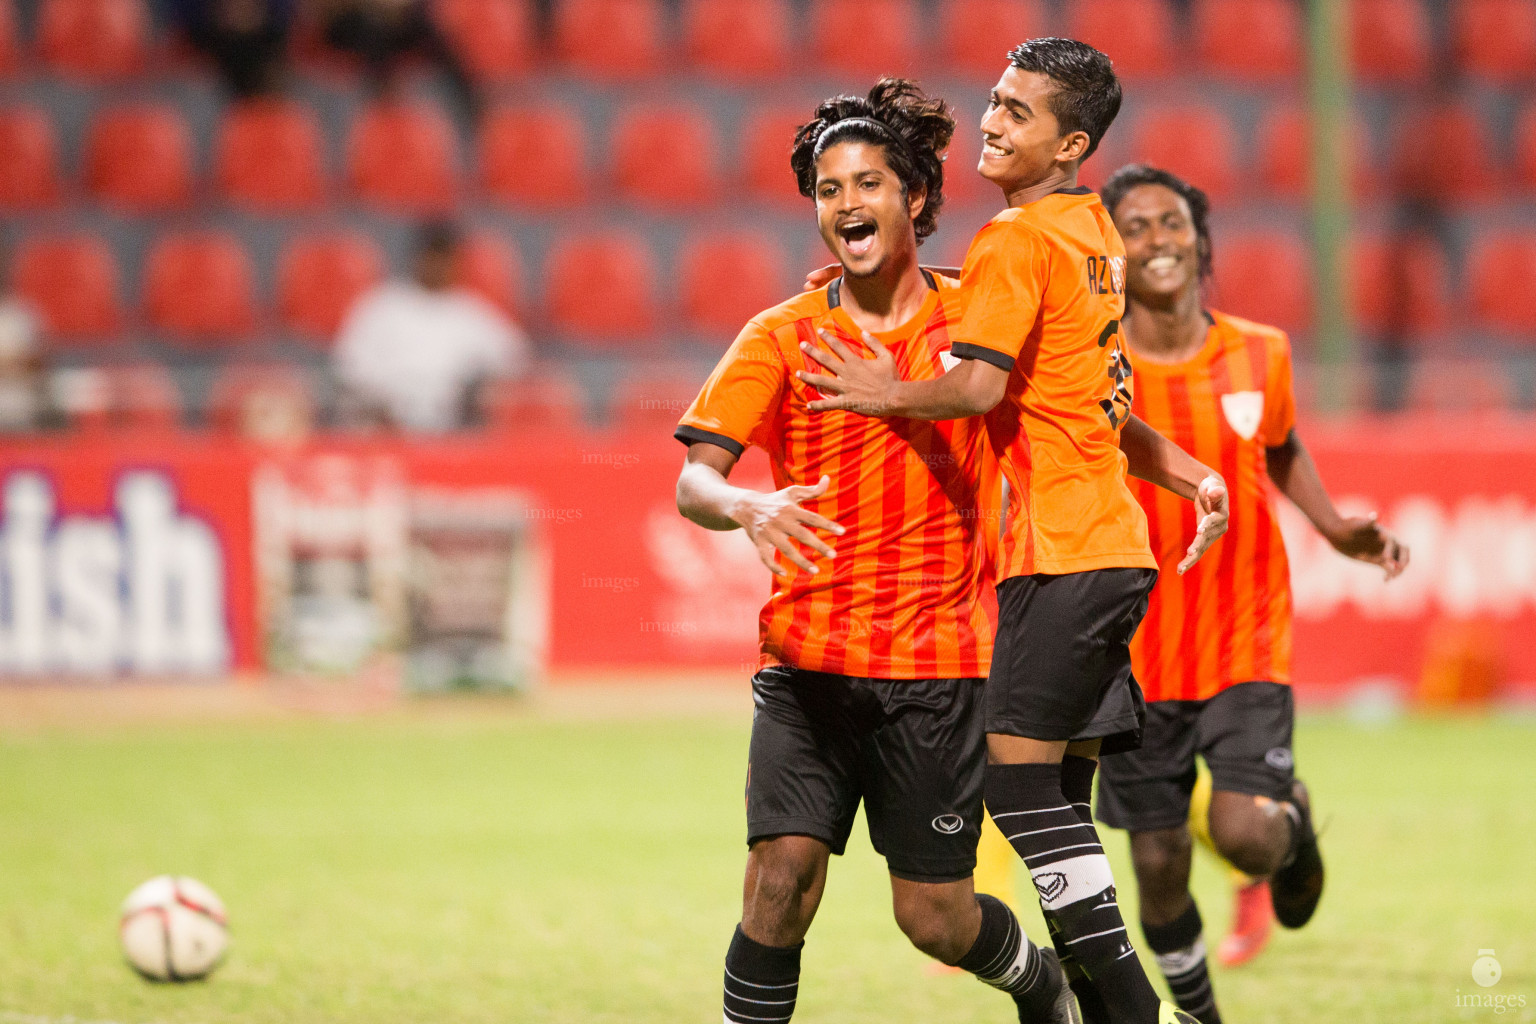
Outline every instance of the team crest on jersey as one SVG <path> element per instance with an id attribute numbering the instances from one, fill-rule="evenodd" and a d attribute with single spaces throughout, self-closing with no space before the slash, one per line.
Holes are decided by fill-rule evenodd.
<path id="1" fill-rule="evenodd" d="M 1221 395 L 1221 404 L 1227 421 L 1233 430 L 1244 440 L 1251 440 L 1256 435 L 1262 419 L 1264 404 L 1264 393 L 1260 391 L 1243 391 Z"/>

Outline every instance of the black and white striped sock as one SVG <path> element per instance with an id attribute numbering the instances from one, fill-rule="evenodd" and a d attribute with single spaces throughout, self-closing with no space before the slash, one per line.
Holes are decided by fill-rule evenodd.
<path id="1" fill-rule="evenodd" d="M 738 925 L 726 954 L 724 982 L 723 1024 L 788 1024 L 793 1014 L 797 997 L 802 943 L 787 948 L 762 945 L 747 937 Z"/>
<path id="2" fill-rule="evenodd" d="M 1052 927 L 1051 933 L 1054 946 L 1059 956 L 1064 975 L 1078 1000 L 1085 1024 L 1111 1024 L 1110 1017 L 1101 997 L 1068 947 L 1061 939 L 1059 929 Z M 1096 759 L 1068 755 L 1063 758 L 1061 786 L 1064 798 L 1083 823 L 1093 824 L 1091 805 L 1093 782 L 1098 764 Z"/>
<path id="3" fill-rule="evenodd" d="M 1042 1019 L 1057 998 L 1062 982 L 1056 969 L 1026 935 L 1014 914 L 1003 902 L 988 894 L 977 894 L 975 898 L 982 912 L 981 928 L 972 948 L 954 965 L 973 974 L 980 980 L 1013 996 L 1024 1020 Z"/>
<path id="4" fill-rule="evenodd" d="M 1204 1024 L 1222 1024 L 1208 970 L 1206 951 L 1202 935 L 1203 924 L 1196 903 L 1191 899 L 1188 909 L 1172 922 L 1161 925 L 1142 924 L 1148 947 L 1152 950 L 1177 1005 Z"/>
<path id="5" fill-rule="evenodd" d="M 1063 796 L 1061 764 L 989 765 L 986 771 L 985 801 L 992 818 L 1028 866 L 1046 918 L 1101 998 L 1111 1019 L 1129 1024 L 1155 1024 L 1161 1002 L 1138 961 L 1117 904 L 1113 877 L 1094 826 L 1080 817 Z"/>

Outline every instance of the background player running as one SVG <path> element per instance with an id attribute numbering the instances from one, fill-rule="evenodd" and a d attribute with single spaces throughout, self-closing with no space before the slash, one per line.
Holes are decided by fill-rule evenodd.
<path id="1" fill-rule="evenodd" d="M 978 232 L 961 271 L 967 311 L 952 333 L 958 366 L 937 379 L 913 379 L 873 337 L 863 339 L 875 356 L 865 359 L 834 337 L 823 336 L 830 351 L 803 346 L 827 371 L 799 376 L 831 396 L 811 408 L 941 420 L 987 413 L 987 435 L 1008 479 L 1010 499 L 1000 562 L 998 635 L 986 689 L 988 748 L 986 807 L 1028 867 L 1057 945 L 1087 977 L 1074 984 L 1086 1014 L 1120 1024 L 1177 1020 L 1177 1012 L 1158 998 L 1137 959 L 1116 903 L 1113 879 L 1087 808 L 1096 753 L 1136 744 L 1142 700 L 1131 671 L 1128 648 L 1156 574 L 1143 512 L 1125 485 L 1128 470 L 1199 505 L 1200 528 L 1180 569 L 1192 564 L 1227 525 L 1221 478 L 1131 415 L 1131 368 L 1119 342 L 1125 250 L 1097 195 L 1077 185 L 1078 168 L 1097 146 L 1120 108 L 1120 88 L 1108 58 L 1083 42 L 1036 38 L 1014 49 L 983 119 L 981 173 L 1003 189 L 1009 207 Z"/>
<path id="2" fill-rule="evenodd" d="M 707 529 L 744 529 L 775 576 L 760 622 L 763 669 L 752 680 L 755 704 L 747 781 L 748 855 L 743 914 L 726 956 L 724 1020 L 760 1024 L 789 1021 L 797 998 L 801 947 L 822 895 L 829 855 L 843 850 L 862 798 L 873 845 L 888 860 L 896 920 L 917 948 L 1014 995 L 1021 1021 L 1078 1021 L 1054 953 L 1033 947 L 1004 903 L 972 892 L 985 763 L 981 679 L 992 651 L 991 627 L 981 601 L 990 574 L 999 480 L 976 418 L 938 424 L 809 411 L 817 393 L 792 375 L 806 364 L 798 346 L 822 329 L 849 341 L 868 331 L 911 379 L 941 375 L 961 293 L 920 270 L 916 245 L 932 232 L 942 199 L 942 157 L 954 128 L 947 107 L 904 80 L 885 79 L 868 96 L 829 99 L 797 134 L 792 162 L 802 193 L 814 197 L 821 236 L 844 269 L 841 278 L 753 317 L 721 361 L 675 432 L 690 448 L 676 491 L 680 512 Z M 749 443 L 767 449 L 779 491 L 763 493 L 731 485 L 726 478 Z"/>
<path id="3" fill-rule="evenodd" d="M 1296 432 L 1289 343 L 1282 331 L 1205 308 L 1201 289 L 1212 264 L 1206 195 L 1167 171 L 1133 164 L 1114 173 L 1102 195 L 1125 242 L 1127 311 L 1121 326 L 1138 366 L 1135 413 L 1200 460 L 1219 467 L 1230 488 L 1231 531 L 1221 545 L 1186 575 L 1164 573 L 1131 650 L 1134 668 L 1149 703 L 1141 748 L 1103 759 L 1097 814 L 1107 825 L 1130 830 L 1143 931 L 1180 1006 L 1207 1024 L 1220 1022 L 1206 967 L 1200 915 L 1189 890 L 1191 839 L 1186 823 L 1199 753 L 1210 767 L 1213 791 L 1209 811 L 1209 834 L 1219 854 L 1250 875 L 1270 876 L 1275 916 L 1290 928 L 1309 920 L 1322 893 L 1323 871 L 1305 787 L 1294 775 L 1292 750 L 1293 706 L 1290 688 L 1292 609 L 1287 559 L 1265 484 L 1266 475 L 1344 555 L 1382 566 L 1390 579 L 1406 567 L 1409 551 L 1371 517 L 1344 517 L 1337 512 Z M 1187 506 L 1139 482 L 1132 487 L 1147 513 L 1152 547 L 1164 569 L 1176 565 L 1196 526 Z"/>

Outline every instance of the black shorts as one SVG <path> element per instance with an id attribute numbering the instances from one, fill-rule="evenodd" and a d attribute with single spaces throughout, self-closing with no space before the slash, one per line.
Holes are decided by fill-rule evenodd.
<path id="1" fill-rule="evenodd" d="M 981 679 L 882 680 L 811 672 L 769 666 L 752 678 L 754 709 L 747 782 L 748 843 L 785 834 L 807 835 L 826 842 L 834 854 L 843 854 L 862 798 L 872 843 L 895 876 L 919 882 L 951 882 L 972 876 L 981 825 L 985 738 L 981 723 Z"/>
<path id="2" fill-rule="evenodd" d="M 1102 740 L 1101 754 L 1132 749 L 1139 745 L 1145 700 L 1131 670 L 1129 644 L 1144 614 L 1157 572 L 1147 568 L 1109 568 L 1061 575 L 1039 574 L 1008 578 L 998 585 L 999 620 L 990 674 L 986 686 L 986 731 L 1041 740 Z"/>
<path id="3" fill-rule="evenodd" d="M 1213 789 L 1262 796 L 1277 800 L 1289 799 L 1295 771 L 1291 746 L 1294 720 L 1293 696 L 1290 686 L 1264 681 L 1238 683 L 1203 701 L 1157 701 L 1148 705 L 1141 749 L 1101 759 L 1096 816 L 1107 825 L 1136 832 L 1174 828 L 1185 823 L 1196 778 L 1195 754 L 1202 755 L 1211 771 Z"/>

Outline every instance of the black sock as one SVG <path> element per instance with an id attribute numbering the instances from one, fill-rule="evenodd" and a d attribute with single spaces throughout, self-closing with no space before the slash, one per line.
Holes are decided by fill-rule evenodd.
<path id="1" fill-rule="evenodd" d="M 977 894 L 975 898 L 982 912 L 981 928 L 972 947 L 955 965 L 988 984 L 1011 994 L 1020 1010 L 1020 1020 L 1038 1020 L 1046 1014 L 1059 993 L 1059 977 L 1038 948 L 1026 936 L 1012 911 L 997 898 L 987 894 Z"/>
<path id="2" fill-rule="evenodd" d="M 1177 1005 L 1204 1024 L 1221 1024 L 1209 975 L 1202 933 L 1202 922 L 1196 903 L 1191 899 L 1188 909 L 1173 921 L 1163 925 L 1155 926 L 1142 922 L 1142 927 L 1148 946 L 1156 955 L 1158 965 L 1165 977 Z"/>
<path id="3" fill-rule="evenodd" d="M 1085 1024 L 1110 1024 L 1109 1013 L 1096 989 L 1059 935 L 1059 929 L 1052 927 L 1051 932 L 1052 940 L 1061 962 L 1062 969 L 1078 1001 Z M 1097 759 L 1068 755 L 1063 758 L 1061 786 L 1064 798 L 1082 822 L 1092 825 L 1091 804 L 1093 781 L 1098 765 Z"/>
<path id="4" fill-rule="evenodd" d="M 798 989 L 802 943 L 787 948 L 765 946 L 747 937 L 738 925 L 726 954 L 724 989 L 724 1020 L 730 1024 L 786 1024 L 793 1015 Z"/>
<path id="5" fill-rule="evenodd" d="M 1161 1002 L 1142 969 L 1117 906 L 1112 874 L 1092 823 L 1083 821 L 1065 799 L 1062 789 L 1063 769 L 1061 764 L 988 765 L 985 782 L 985 802 L 993 819 L 1026 864 L 1038 893 L 1043 913 L 1098 992 L 1113 1024 L 1157 1024 Z"/>

